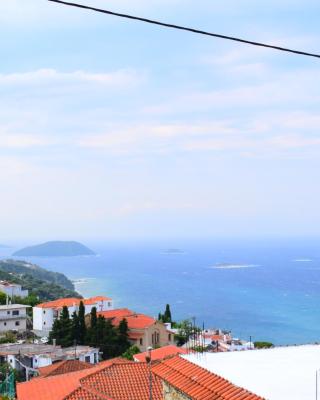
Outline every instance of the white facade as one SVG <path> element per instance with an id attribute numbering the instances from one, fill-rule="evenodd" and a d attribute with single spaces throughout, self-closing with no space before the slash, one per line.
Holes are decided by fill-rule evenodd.
<path id="1" fill-rule="evenodd" d="M 27 327 L 27 313 L 26 311 L 29 306 L 16 304 L 11 304 L 5 305 L 0 306 L 0 332 L 2 333 L 7 332 L 12 330 L 17 331 L 25 331 Z"/>
<path id="2" fill-rule="evenodd" d="M 26 290 L 22 289 L 22 286 L 17 284 L 13 284 L 5 281 L 0 281 L 0 292 L 2 292 L 11 297 L 18 296 L 22 298 L 24 298 L 28 296 L 28 290 Z"/>
<path id="3" fill-rule="evenodd" d="M 39 305 L 33 308 L 33 329 L 38 335 L 43 336 L 47 336 L 51 330 L 54 322 L 59 316 L 61 312 L 65 300 L 65 304 L 68 308 L 70 318 L 74 311 L 78 313 L 80 301 L 83 301 L 85 308 L 85 314 L 89 314 L 91 312 L 92 308 L 96 307 L 97 312 L 104 311 L 108 311 L 113 310 L 113 300 L 105 297 L 100 296 L 94 298 L 88 299 L 62 299 L 55 301 Z"/>

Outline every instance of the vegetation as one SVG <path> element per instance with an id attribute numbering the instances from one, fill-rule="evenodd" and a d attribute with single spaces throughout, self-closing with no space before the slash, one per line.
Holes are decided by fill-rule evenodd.
<path id="1" fill-rule="evenodd" d="M 128 360 L 133 361 L 134 359 L 134 355 L 139 354 L 141 352 L 138 346 L 134 345 L 130 347 L 122 354 L 122 357 L 128 359 Z"/>
<path id="2" fill-rule="evenodd" d="M 128 326 L 126 320 L 122 320 L 118 327 L 113 327 L 110 321 L 101 316 L 97 316 L 97 311 L 95 307 L 91 310 L 90 317 L 87 326 L 85 319 L 83 302 L 81 300 L 78 313 L 74 312 L 70 318 L 67 306 L 63 308 L 59 319 L 55 320 L 49 339 L 51 344 L 55 338 L 57 344 L 63 347 L 68 347 L 74 345 L 88 345 L 94 347 L 99 348 L 103 359 L 107 359 L 119 356 L 126 352 L 130 346 L 128 338 Z"/>
<path id="3" fill-rule="evenodd" d="M 74 285 L 64 274 L 56 272 L 49 271 L 34 264 L 31 264 L 24 261 L 12 260 L 5 260 L 0 262 L 0 271 L 16 274 L 14 275 L 28 275 L 40 280 L 58 285 L 63 287 L 66 289 L 74 290 Z"/>
<path id="4" fill-rule="evenodd" d="M 63 274 L 49 271 L 32 264 L 29 264 L 23 261 L 7 260 L 3 261 L 0 261 L 0 280 L 4 280 L 22 285 L 24 288 L 29 290 L 29 296 L 25 299 L 15 297 L 14 302 L 33 306 L 40 302 L 54 300 L 58 298 L 71 297 L 82 298 L 78 293 L 74 291 L 74 286 L 70 280 Z M 6 296 L 0 295 L 0 304 L 5 304 L 6 300 Z"/>
<path id="5" fill-rule="evenodd" d="M 256 341 L 258 342 L 254 342 L 254 345 L 256 349 L 266 349 L 274 347 L 273 343 L 269 342 L 261 341 Z"/>
<path id="6" fill-rule="evenodd" d="M 13 343 L 17 342 L 16 341 L 16 335 L 12 332 L 6 332 L 4 336 L 0 338 L 0 344 Z"/>
<path id="7" fill-rule="evenodd" d="M 169 303 L 168 305 L 167 303 L 164 314 L 159 313 L 158 316 L 158 320 L 164 323 L 172 323 L 172 317 L 170 307 Z"/>

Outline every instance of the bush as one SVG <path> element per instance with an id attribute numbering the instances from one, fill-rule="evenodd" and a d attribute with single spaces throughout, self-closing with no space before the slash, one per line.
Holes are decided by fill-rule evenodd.
<path id="1" fill-rule="evenodd" d="M 269 342 L 259 341 L 261 342 L 254 342 L 254 345 L 256 349 L 266 349 L 274 347 L 273 343 Z"/>

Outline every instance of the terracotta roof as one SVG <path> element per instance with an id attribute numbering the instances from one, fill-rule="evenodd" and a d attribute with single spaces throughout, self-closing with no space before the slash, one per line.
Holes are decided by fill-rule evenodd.
<path id="1" fill-rule="evenodd" d="M 248 391 L 233 384 L 225 379 L 202 368 L 178 356 L 166 359 L 160 363 L 154 365 L 152 368 L 153 373 L 164 380 L 170 385 L 180 391 L 194 400 L 263 400 L 262 398 Z"/>
<path id="2" fill-rule="evenodd" d="M 65 360 L 53 364 L 49 366 L 40 368 L 38 370 L 41 377 L 45 377 L 64 374 L 67 373 L 74 372 L 94 367 L 94 365 L 76 360 Z"/>
<path id="3" fill-rule="evenodd" d="M 168 345 L 154 350 L 152 350 L 151 355 L 152 361 L 162 360 L 163 359 L 179 354 L 187 354 L 188 352 L 186 349 L 172 345 Z M 134 357 L 135 361 L 144 362 L 145 362 L 148 352 L 145 352 L 134 355 Z"/>
<path id="4" fill-rule="evenodd" d="M 144 329 L 154 324 L 156 321 L 155 319 L 149 316 L 143 314 L 139 314 L 126 308 L 122 309 L 119 309 L 108 311 L 99 312 L 98 315 L 104 316 L 107 319 L 111 319 L 114 326 L 118 326 L 124 318 L 127 320 L 129 329 Z"/>
<path id="5" fill-rule="evenodd" d="M 121 308 L 123 309 L 118 309 L 107 311 L 102 311 L 97 314 L 103 316 L 107 319 L 110 319 L 122 317 L 126 317 L 131 315 L 134 314 L 134 311 L 132 311 L 126 308 Z"/>
<path id="6" fill-rule="evenodd" d="M 81 387 L 98 396 L 101 395 L 107 396 L 102 398 L 116 400 L 149 400 L 149 366 L 145 363 L 138 363 L 126 362 L 119 364 L 115 364 L 89 376 L 81 380 Z M 160 378 L 153 376 L 152 395 L 153 400 L 163 400 L 163 392 L 162 382 Z M 66 400 L 82 400 L 84 397 L 75 397 L 75 393 L 65 399 Z"/>
<path id="7" fill-rule="evenodd" d="M 64 298 L 44 303 L 39 304 L 35 307 L 42 308 L 63 308 L 61 307 L 66 306 L 70 307 L 74 305 L 79 305 L 82 300 L 85 305 L 89 305 L 94 304 L 100 301 L 103 301 L 112 300 L 111 298 L 103 296 L 96 296 L 98 297 L 87 298 L 89 299 L 69 298 Z"/>
<path id="8" fill-rule="evenodd" d="M 102 362 L 91 368 L 80 371 L 68 373 L 65 374 L 46 377 L 40 377 L 32 379 L 31 381 L 17 384 L 17 400 L 62 400 L 80 386 L 80 379 L 100 370 L 107 367 L 108 365 L 112 365 L 113 360 L 108 361 Z"/>
<path id="9" fill-rule="evenodd" d="M 89 305 L 94 304 L 101 301 L 108 301 L 113 300 L 109 297 L 103 296 L 95 296 L 97 297 L 93 297 L 86 299 L 83 300 L 83 301 L 85 305 Z"/>

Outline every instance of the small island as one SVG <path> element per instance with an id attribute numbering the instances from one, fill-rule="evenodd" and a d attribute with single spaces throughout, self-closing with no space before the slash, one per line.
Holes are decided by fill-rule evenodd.
<path id="1" fill-rule="evenodd" d="M 71 241 L 50 241 L 45 243 L 33 246 L 26 247 L 20 250 L 13 253 L 13 256 L 24 257 L 71 257 L 89 255 L 96 255 L 93 251 L 79 242 Z"/>

